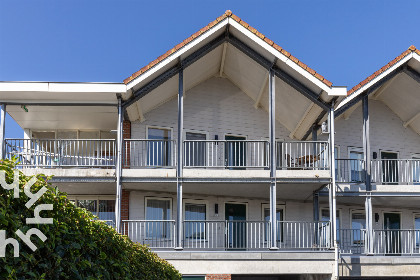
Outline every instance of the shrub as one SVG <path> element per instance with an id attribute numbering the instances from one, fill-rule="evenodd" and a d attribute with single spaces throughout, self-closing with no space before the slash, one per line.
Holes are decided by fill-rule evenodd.
<path id="1" fill-rule="evenodd" d="M 31 178 L 20 172 L 19 189 L 19 198 L 13 198 L 13 190 L 6 190 L 0 186 L 0 230 L 6 230 L 6 238 L 14 238 L 20 242 L 20 257 L 14 258 L 11 244 L 6 247 L 6 258 L 0 258 L 0 279 L 159 279 L 181 279 L 181 275 L 172 265 L 160 258 L 148 248 L 133 242 L 127 237 L 119 234 L 112 228 L 101 221 L 97 221 L 93 215 L 84 209 L 77 207 L 67 199 L 66 195 L 50 185 L 43 174 L 36 175 L 37 180 L 30 192 L 35 193 L 44 186 L 49 190 L 28 210 L 24 205 L 29 199 L 23 191 L 23 187 Z M 53 204 L 53 211 L 41 211 L 41 216 L 54 219 L 53 224 L 33 225 L 26 225 L 26 218 L 34 217 L 34 208 L 40 204 Z M 19 229 L 25 234 L 29 228 L 38 228 L 48 239 L 44 242 L 34 235 L 31 240 L 39 248 L 34 252 L 14 233 Z M 14 161 L 0 161 L 0 170 L 5 170 L 7 183 L 13 183 Z"/>

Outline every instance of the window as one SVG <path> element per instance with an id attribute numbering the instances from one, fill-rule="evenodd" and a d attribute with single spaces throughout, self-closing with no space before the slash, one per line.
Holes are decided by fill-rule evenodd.
<path id="1" fill-rule="evenodd" d="M 186 166 L 202 167 L 205 166 L 206 152 L 206 142 L 202 140 L 206 140 L 206 134 L 202 133 L 187 132 L 185 138 L 190 141 L 185 142 L 185 157 L 184 161 Z"/>
<path id="2" fill-rule="evenodd" d="M 241 136 L 225 135 L 225 140 L 227 140 L 225 150 L 225 160 L 227 168 L 232 169 L 245 169 L 246 163 L 246 137 Z"/>
<path id="3" fill-rule="evenodd" d="M 334 147 L 335 163 L 335 172 L 336 180 L 340 181 L 339 178 L 340 178 L 340 174 L 339 173 L 340 169 L 339 165 L 340 163 L 338 159 L 340 159 L 339 151 L 339 147 L 337 146 Z"/>
<path id="4" fill-rule="evenodd" d="M 148 127 L 148 145 L 147 152 L 148 150 L 147 159 L 147 165 L 152 166 L 172 166 L 173 159 L 171 158 L 172 148 L 173 150 L 171 139 L 171 130 L 164 128 L 154 128 Z"/>
<path id="5" fill-rule="evenodd" d="M 357 245 L 364 244 L 364 229 L 366 229 L 366 217 L 364 213 L 358 212 L 353 212 L 351 217 L 352 227 L 353 235 L 352 233 L 353 239 L 353 244 Z"/>
<path id="6" fill-rule="evenodd" d="M 79 197 L 69 200 L 74 203 L 79 207 L 84 208 L 88 211 L 92 213 L 93 215 L 97 216 L 99 220 L 106 221 L 110 225 L 115 225 L 115 199 L 111 198 L 101 197 Z"/>
<path id="7" fill-rule="evenodd" d="M 279 242 L 283 242 L 283 228 L 282 223 L 278 223 L 277 234 L 277 241 Z M 270 210 L 269 206 L 264 206 L 263 204 L 263 209 L 264 221 L 270 222 Z M 282 209 L 277 208 L 276 211 L 276 217 L 277 221 L 283 221 L 284 210 Z M 270 229 L 267 222 L 266 224 L 265 222 L 265 240 L 267 241 L 268 238 L 267 238 L 270 233 Z"/>
<path id="8" fill-rule="evenodd" d="M 204 239 L 206 238 L 205 234 L 206 230 L 206 210 L 207 208 L 205 203 L 185 203 L 184 207 L 185 223 L 184 233 L 186 238 L 195 239 Z"/>
<path id="9" fill-rule="evenodd" d="M 323 222 L 329 222 L 330 220 L 330 212 L 328 208 L 324 208 L 326 209 L 321 209 L 321 216 L 320 221 Z M 340 239 L 340 212 L 338 209 L 336 212 L 336 225 L 337 237 L 337 241 L 341 240 Z"/>
<path id="10" fill-rule="evenodd" d="M 350 181 L 353 182 L 362 182 L 363 180 L 363 170 L 364 170 L 363 166 L 364 154 L 362 149 L 358 148 L 351 148 L 349 152 L 350 176 Z"/>
<path id="11" fill-rule="evenodd" d="M 412 156 L 411 166 L 412 174 L 412 181 L 414 185 L 419 185 L 420 183 L 420 154 L 416 154 Z"/>
<path id="12" fill-rule="evenodd" d="M 148 221 L 145 226 L 146 226 L 146 238 L 169 238 L 171 235 L 171 227 L 169 221 L 167 221 L 171 219 L 171 200 L 164 198 L 146 198 L 146 220 Z"/>
<path id="13" fill-rule="evenodd" d="M 414 229 L 416 230 L 414 236 L 415 234 L 415 240 L 416 248 L 419 248 L 420 246 L 420 214 L 416 214 L 414 218 Z"/>

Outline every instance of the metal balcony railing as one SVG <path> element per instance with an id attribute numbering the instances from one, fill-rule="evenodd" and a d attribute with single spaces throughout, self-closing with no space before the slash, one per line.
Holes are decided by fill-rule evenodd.
<path id="1" fill-rule="evenodd" d="M 336 182 L 349 183 L 359 183 L 364 182 L 364 160 L 356 159 L 336 159 L 335 162 L 336 168 L 335 172 L 336 178 Z"/>
<path id="2" fill-rule="evenodd" d="M 420 230 L 414 229 L 373 229 L 373 238 L 372 242 L 374 251 L 369 254 L 380 255 L 420 255 Z M 337 231 L 339 234 L 339 246 L 341 254 L 364 254 L 368 253 L 368 246 L 366 229 L 340 229 Z"/>
<path id="3" fill-rule="evenodd" d="M 372 161 L 372 172 L 372 182 L 379 184 L 420 184 L 420 159 L 376 159 Z"/>
<path id="4" fill-rule="evenodd" d="M 115 140 L 111 139 L 108 140 L 102 139 L 29 139 L 5 139 L 5 155 L 7 159 L 17 158 L 19 163 L 17 167 L 46 167 L 50 168 L 67 167 L 106 167 L 111 168 L 115 166 L 116 158 L 116 151 Z"/>
<path id="5" fill-rule="evenodd" d="M 364 254 L 366 249 L 366 230 L 362 229 L 338 229 L 337 232 L 338 245 L 341 253 L 346 254 Z"/>
<path id="6" fill-rule="evenodd" d="M 123 141 L 123 158 L 122 156 L 123 167 L 140 168 L 176 168 L 176 140 L 157 140 L 135 139 L 127 139 Z"/>
<path id="7" fill-rule="evenodd" d="M 268 168 L 269 164 L 269 145 L 268 141 L 260 140 L 184 140 L 184 167 L 199 168 L 205 167 L 216 168 L 243 169 L 248 168 Z"/>
<path id="8" fill-rule="evenodd" d="M 137 242 L 144 245 L 147 245 L 152 248 L 175 248 L 175 220 L 123 220 L 121 223 L 121 233 L 128 236 L 132 241 Z"/>
<path id="9" fill-rule="evenodd" d="M 280 249 L 314 250 L 320 250 L 329 249 L 331 245 L 330 238 L 330 222 L 305 222 L 295 221 L 297 222 L 289 221 L 278 221 L 277 236 L 277 244 Z"/>
<path id="10" fill-rule="evenodd" d="M 253 251 L 266 250 L 270 249 L 271 233 L 271 225 L 269 221 L 254 221 L 234 220 L 216 221 L 194 220 L 194 221 L 183 221 L 183 235 L 182 242 L 185 250 L 249 250 Z M 330 248 L 330 226 L 329 222 L 293 222 L 279 221 L 277 225 L 277 241 L 278 247 L 282 250 L 292 250 L 303 251 L 324 250 Z M 145 220 L 126 220 L 122 222 L 122 233 L 128 235 L 133 241 L 148 245 L 153 248 L 175 248 L 175 221 L 171 220 L 164 221 L 160 220 L 151 221 Z"/>
<path id="11" fill-rule="evenodd" d="M 307 170 L 324 170 L 329 169 L 329 143 L 326 141 L 277 141 L 276 153 L 277 157 L 277 168 L 285 170 L 298 170 L 302 169 Z"/>

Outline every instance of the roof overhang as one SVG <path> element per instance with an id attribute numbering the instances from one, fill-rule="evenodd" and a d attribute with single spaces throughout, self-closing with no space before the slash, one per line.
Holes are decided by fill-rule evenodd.
<path id="1" fill-rule="evenodd" d="M 362 98 L 367 95 L 370 100 L 377 100 L 381 101 L 393 111 L 401 120 L 404 127 L 409 127 L 420 135 L 420 56 L 414 47 L 410 47 L 409 52 L 396 61 L 394 60 L 393 64 L 380 73 L 376 72 L 367 82 L 365 82 L 352 92 L 339 105 L 336 110 L 336 117 L 343 115 L 345 119 L 349 118 L 351 114 L 361 103 Z"/>
<path id="2" fill-rule="evenodd" d="M 182 68 L 184 81 L 184 92 L 212 77 L 217 76 L 227 78 L 245 93 L 254 100 L 256 107 L 261 107 L 268 111 L 267 86 L 269 68 L 276 72 L 277 120 L 289 130 L 291 138 L 300 139 L 306 138 L 311 127 L 325 118 L 326 113 L 334 100 L 336 105 L 346 94 L 346 87 L 335 87 L 321 76 L 260 33 L 232 16 L 218 22 L 205 32 L 180 48 L 175 47 L 162 58 L 143 68 L 127 80 L 127 94 L 123 96 L 123 105 L 127 110 L 130 120 L 144 120 L 147 113 L 176 96 L 178 92 L 178 74 Z"/>
<path id="3" fill-rule="evenodd" d="M 36 130 L 73 129 L 86 130 L 95 130 L 102 129 L 107 130 L 116 128 L 116 123 L 118 99 L 117 94 L 122 94 L 126 92 L 126 85 L 122 83 L 68 83 L 46 82 L 0 82 L 0 91 L 2 98 L 2 103 L 7 104 L 7 111 L 16 122 L 23 128 L 30 128 Z M 25 106 L 26 110 L 20 107 Z"/>

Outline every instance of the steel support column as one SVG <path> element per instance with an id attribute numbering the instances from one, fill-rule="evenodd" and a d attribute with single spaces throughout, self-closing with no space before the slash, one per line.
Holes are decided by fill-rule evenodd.
<path id="1" fill-rule="evenodd" d="M 1 104 L 0 107 L 0 159 L 4 159 L 5 157 L 5 130 L 6 112 L 6 104 Z"/>
<path id="2" fill-rule="evenodd" d="M 319 222 L 319 197 L 318 192 L 314 192 L 313 195 L 313 218 L 314 222 L 317 223 Z M 319 244 L 319 226 L 316 224 L 315 228 L 315 243 L 318 244 Z"/>
<path id="3" fill-rule="evenodd" d="M 338 260 L 339 256 L 337 238 L 337 226 L 336 222 L 337 220 L 336 194 L 335 161 L 335 125 L 334 106 L 334 102 L 332 102 L 331 107 L 329 113 L 329 131 L 330 141 L 329 145 L 330 151 L 330 169 L 331 173 L 330 196 L 330 221 L 332 233 L 331 236 L 333 242 L 335 257 L 334 278 L 338 280 L 339 274 L 339 269 Z"/>
<path id="4" fill-rule="evenodd" d="M 118 99 L 118 113 L 117 136 L 117 147 L 116 170 L 116 182 L 115 217 L 115 223 L 117 231 L 121 233 L 121 209 L 122 187 L 121 181 L 122 165 L 122 139 L 123 135 L 122 131 L 123 127 L 123 115 L 121 103 L 121 97 L 119 94 Z"/>
<path id="5" fill-rule="evenodd" d="M 183 224 L 183 209 L 182 205 L 183 197 L 182 183 L 183 173 L 183 90 L 183 69 L 182 64 L 178 74 L 179 75 L 178 88 L 178 123 L 177 146 L 177 201 L 177 205 L 176 228 L 176 241 L 175 250 L 182 250 Z"/>
<path id="6" fill-rule="evenodd" d="M 373 254 L 373 224 L 372 220 L 373 216 L 372 210 L 371 191 L 372 191 L 371 184 L 371 163 L 370 140 L 369 113 L 368 98 L 368 94 L 362 97 L 363 121 L 363 141 L 364 163 L 364 170 L 366 190 L 367 194 L 365 202 L 366 220 L 367 240 L 366 245 L 367 254 Z"/>
<path id="7" fill-rule="evenodd" d="M 270 249 L 273 250 L 279 249 L 277 247 L 277 226 L 276 203 L 276 149 L 275 126 L 275 73 L 272 68 L 269 71 L 269 130 L 270 152 L 270 177 L 271 181 L 270 186 L 270 212 L 271 234 L 271 240 Z"/>

